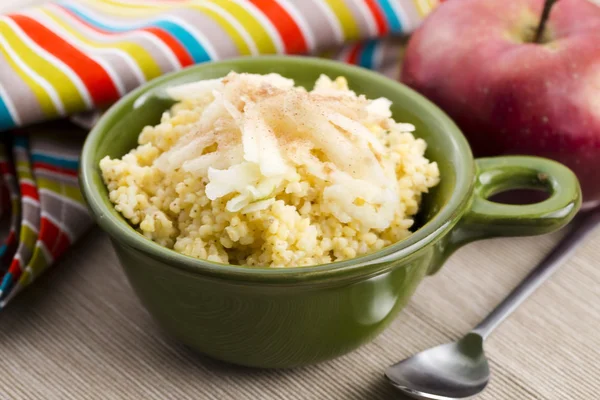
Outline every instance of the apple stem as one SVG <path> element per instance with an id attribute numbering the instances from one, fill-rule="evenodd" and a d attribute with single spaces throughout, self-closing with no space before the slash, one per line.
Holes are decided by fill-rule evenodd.
<path id="1" fill-rule="evenodd" d="M 543 36 L 546 24 L 550 14 L 552 8 L 558 0 L 545 0 L 544 6 L 538 27 L 535 34 L 534 41 L 536 43 L 541 43 Z"/>

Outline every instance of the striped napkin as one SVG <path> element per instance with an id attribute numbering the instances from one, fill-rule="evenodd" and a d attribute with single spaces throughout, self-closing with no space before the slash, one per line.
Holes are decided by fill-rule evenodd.
<path id="1" fill-rule="evenodd" d="M 96 114 L 80 114 L 94 110 L 103 110 L 126 93 L 157 76 L 198 63 L 240 56 L 278 53 L 319 55 L 377 70 L 395 79 L 398 77 L 403 43 L 401 35 L 411 32 L 442 0 L 82 0 L 56 2 L 0 17 L 0 133 L 0 139 L 0 211 L 8 227 L 0 251 L 0 309 L 46 269 L 93 225 L 78 188 L 77 173 L 79 154 L 87 129 L 92 125 Z"/>

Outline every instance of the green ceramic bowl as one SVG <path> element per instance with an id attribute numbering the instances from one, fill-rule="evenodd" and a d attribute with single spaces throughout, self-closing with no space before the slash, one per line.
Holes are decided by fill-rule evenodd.
<path id="1" fill-rule="evenodd" d="M 438 270 L 446 258 L 459 246 L 477 239 L 502 236 L 537 235 L 557 230 L 571 220 L 580 205 L 580 189 L 575 175 L 567 168 L 550 160 L 528 157 L 505 157 L 474 160 L 467 142 L 453 122 L 437 107 L 407 87 L 367 70 L 321 59 L 286 57 L 258 57 L 203 64 L 159 78 L 128 95 L 108 111 L 88 137 L 83 150 L 81 166 L 81 183 L 85 197 L 98 223 L 110 236 L 119 259 L 134 290 L 161 327 L 189 346 L 212 357 L 243 365 L 262 367 L 290 367 L 327 360 L 346 353 L 371 340 L 389 324 L 406 304 L 422 279 Z M 256 268 L 218 264 L 187 257 L 153 243 L 134 230 L 114 209 L 109 200 L 98 167 L 99 160 L 105 156 L 120 157 L 136 145 L 137 136 L 144 126 L 158 123 L 160 116 L 172 103 L 164 94 L 164 88 L 181 83 L 224 76 L 231 71 L 257 73 L 277 72 L 310 88 L 320 74 L 346 77 L 352 89 L 373 98 L 383 96 L 393 101 L 393 112 L 395 119 L 415 124 L 417 134 L 428 142 L 427 156 L 439 164 L 442 183 L 424 197 L 415 233 L 407 239 L 372 254 L 351 260 L 324 265 L 284 269 Z M 547 200 L 533 205 L 505 205 L 485 200 L 493 194 L 513 188 L 540 188 L 552 194 Z"/>

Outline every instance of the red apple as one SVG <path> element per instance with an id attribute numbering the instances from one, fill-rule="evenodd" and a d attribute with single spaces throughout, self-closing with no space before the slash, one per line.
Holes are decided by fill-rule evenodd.
<path id="1" fill-rule="evenodd" d="M 463 130 L 477 156 L 508 154 L 529 154 L 552 158 L 569 166 L 580 178 L 586 207 L 600 203 L 600 7 L 587 0 L 559 0 L 552 9 L 539 42 L 533 41 L 544 5 L 544 0 L 450 0 L 441 4 L 414 34 L 407 47 L 401 80 L 427 97 L 447 112 Z"/>

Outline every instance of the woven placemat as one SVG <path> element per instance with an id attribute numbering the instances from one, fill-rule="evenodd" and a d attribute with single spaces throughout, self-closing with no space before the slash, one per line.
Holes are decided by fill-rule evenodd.
<path id="1" fill-rule="evenodd" d="M 193 353 L 163 334 L 138 302 L 126 281 L 105 235 L 95 229 L 72 249 L 61 263 L 15 300 L 0 316 L 0 399 L 75 399 L 401 399 L 383 379 L 382 372 L 387 365 L 425 348 L 457 338 L 487 313 L 555 243 L 559 235 L 531 238 L 491 240 L 470 245 L 454 255 L 440 273 L 424 282 L 406 309 L 388 329 L 371 343 L 348 355 L 326 363 L 294 370 L 278 371 L 253 370 L 224 364 Z M 596 260 L 600 259 L 600 231 L 580 248 L 569 262 L 492 335 L 486 345 L 493 375 L 491 384 L 480 400 L 573 399 L 596 399 L 600 390 L 600 308 L 600 272 Z"/>

